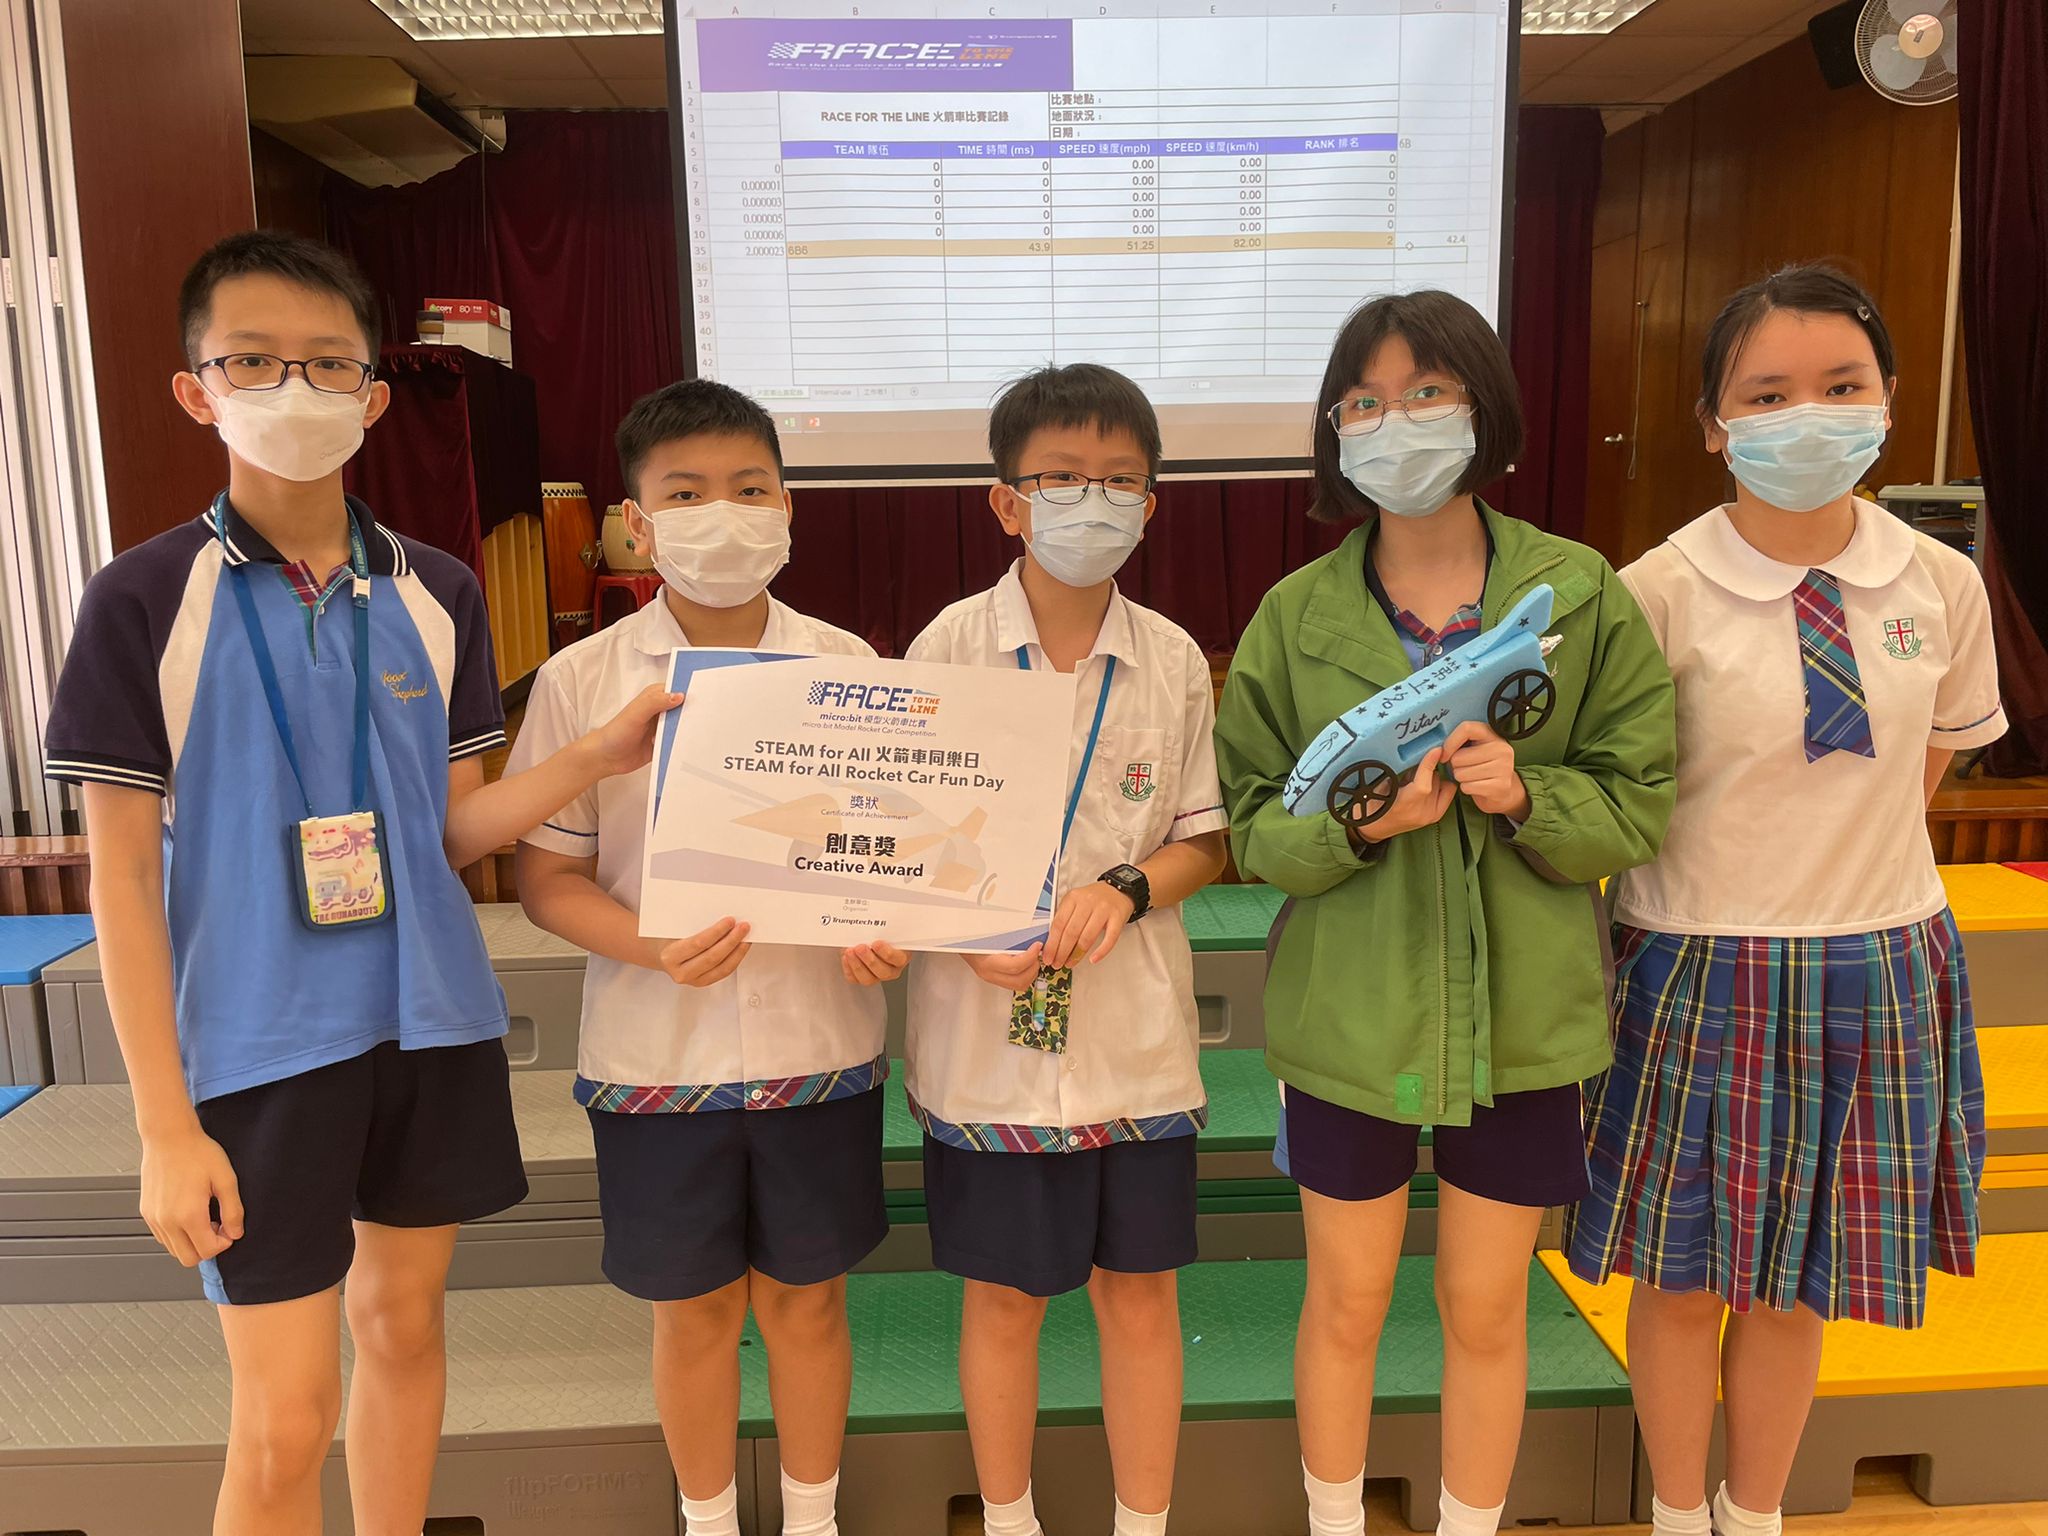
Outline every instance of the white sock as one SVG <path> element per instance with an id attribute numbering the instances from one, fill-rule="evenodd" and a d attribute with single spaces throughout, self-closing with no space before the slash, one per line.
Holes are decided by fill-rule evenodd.
<path id="1" fill-rule="evenodd" d="M 1652 1507 L 1653 1515 L 1652 1536 L 1712 1536 L 1712 1518 L 1710 1506 L 1703 1500 L 1696 1508 L 1689 1510 L 1677 1510 L 1665 1504 L 1653 1495 Z"/>
<path id="2" fill-rule="evenodd" d="M 1362 1494 L 1364 1476 L 1362 1467 L 1357 1475 L 1341 1483 L 1324 1482 L 1310 1473 L 1304 1464 L 1304 1477 L 1309 1509 L 1309 1536 L 1364 1536 L 1365 1522 Z"/>
<path id="3" fill-rule="evenodd" d="M 1036 1518 L 1031 1487 L 1029 1483 L 1019 1499 L 1007 1504 L 996 1504 L 983 1500 L 985 1536 L 1043 1536 L 1042 1528 Z"/>
<path id="4" fill-rule="evenodd" d="M 1732 1501 L 1725 1480 L 1713 1499 L 1712 1518 L 1713 1528 L 1721 1536 L 1782 1536 L 1782 1509 L 1765 1513 L 1748 1510 Z"/>
<path id="5" fill-rule="evenodd" d="M 722 1493 L 709 1500 L 692 1500 L 685 1496 L 681 1500 L 686 1536 L 739 1536 L 737 1513 L 737 1485 L 735 1479 Z"/>
<path id="6" fill-rule="evenodd" d="M 784 1468 L 781 1472 L 782 1524 L 783 1536 L 839 1536 L 836 1521 L 836 1496 L 839 1484 L 838 1473 L 823 1483 L 809 1484 L 795 1481 Z"/>
<path id="7" fill-rule="evenodd" d="M 1141 1514 L 1128 1509 L 1119 1498 L 1115 1500 L 1114 1536 L 1166 1536 L 1168 1511 L 1163 1510 L 1156 1514 Z"/>
<path id="8" fill-rule="evenodd" d="M 1459 1500 L 1444 1486 L 1440 1485 L 1440 1521 L 1437 1536 L 1497 1536 L 1504 1509 L 1504 1503 L 1484 1509 L 1468 1505 Z"/>

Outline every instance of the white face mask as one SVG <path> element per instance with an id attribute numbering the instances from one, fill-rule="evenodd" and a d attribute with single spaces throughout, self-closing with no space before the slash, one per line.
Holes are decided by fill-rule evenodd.
<path id="1" fill-rule="evenodd" d="M 1027 542 L 1038 565 L 1062 584 L 1085 589 L 1115 576 L 1143 536 L 1146 508 L 1143 502 L 1131 507 L 1116 506 L 1108 500 L 1103 486 L 1088 486 L 1084 499 L 1076 505 L 1059 505 L 1046 501 L 1042 492 L 1031 496 L 1031 536 Z"/>
<path id="2" fill-rule="evenodd" d="M 646 514 L 654 532 L 653 564 L 666 582 L 685 598 L 709 608 L 734 608 L 758 596 L 787 561 L 791 543 L 788 509 L 777 504 L 716 501 L 683 504 Z"/>
<path id="3" fill-rule="evenodd" d="M 209 398 L 219 436 L 234 454 L 246 462 L 289 481 L 308 482 L 319 480 L 338 470 L 354 455 L 363 440 L 367 393 L 341 394 L 316 390 L 296 377 L 275 389 L 241 390 Z"/>
<path id="4" fill-rule="evenodd" d="M 1383 511 L 1405 517 L 1427 516 L 1449 502 L 1477 451 L 1471 406 L 1462 406 L 1454 415 L 1420 423 L 1394 411 L 1371 433 L 1339 433 L 1340 468 L 1353 485 Z"/>

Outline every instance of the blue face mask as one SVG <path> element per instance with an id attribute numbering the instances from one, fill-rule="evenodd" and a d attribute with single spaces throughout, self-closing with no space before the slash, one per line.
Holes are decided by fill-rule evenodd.
<path id="1" fill-rule="evenodd" d="M 1727 436 L 1725 458 L 1738 482 L 1767 505 L 1791 512 L 1811 512 L 1834 503 L 1850 492 L 1879 456 L 1886 438 L 1885 407 L 1810 403 L 1717 422 Z"/>
<path id="2" fill-rule="evenodd" d="M 1402 414 L 1392 414 L 1371 433 L 1338 434 L 1340 466 L 1347 479 L 1382 511 L 1405 518 L 1432 515 L 1450 501 L 1477 451 L 1472 409 L 1467 405 L 1448 417 L 1418 422 Z"/>
<path id="3" fill-rule="evenodd" d="M 1090 486 L 1080 504 L 1064 505 L 1050 503 L 1041 493 L 1031 496 L 1031 535 L 1027 542 L 1038 565 L 1064 585 L 1086 588 L 1113 577 L 1143 537 L 1146 505 L 1124 507 L 1111 504 L 1101 486 Z"/>

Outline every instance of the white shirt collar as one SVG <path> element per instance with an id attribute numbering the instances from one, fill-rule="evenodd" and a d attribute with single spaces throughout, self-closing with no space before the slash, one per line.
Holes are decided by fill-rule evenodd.
<path id="1" fill-rule="evenodd" d="M 1809 569 L 1776 561 L 1749 544 L 1734 527 L 1724 504 L 1670 535 L 1670 542 L 1703 576 L 1739 596 L 1758 601 L 1774 601 L 1790 595 L 1803 581 Z M 1915 533 L 1900 519 L 1875 504 L 1859 498 L 1855 501 L 1856 526 L 1848 546 L 1837 556 L 1818 567 L 1842 583 L 1868 589 L 1881 589 L 1897 579 L 1911 562 L 1915 548 Z"/>
<path id="2" fill-rule="evenodd" d="M 1021 556 L 991 591 L 995 609 L 997 643 L 1003 650 L 1013 654 L 1020 646 L 1033 645 L 1043 649 L 1032 611 L 1021 581 L 1022 560 Z M 1127 601 L 1113 584 L 1110 600 L 1089 656 L 1111 655 L 1130 667 L 1139 664 L 1136 637 Z"/>
<path id="3" fill-rule="evenodd" d="M 667 603 L 665 589 L 630 618 L 620 622 L 632 626 L 632 643 L 644 654 L 666 657 L 675 649 L 689 649 L 691 645 Z M 770 594 L 768 613 L 758 648 L 767 651 L 808 649 L 796 632 L 794 612 Z"/>

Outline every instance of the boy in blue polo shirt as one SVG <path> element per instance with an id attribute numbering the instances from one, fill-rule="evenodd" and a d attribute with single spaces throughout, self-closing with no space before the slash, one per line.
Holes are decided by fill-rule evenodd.
<path id="1" fill-rule="evenodd" d="M 482 594 L 459 560 L 383 529 L 342 487 L 340 471 L 389 400 L 376 376 L 377 302 L 347 259 L 313 241 L 255 231 L 221 241 L 187 275 L 179 309 L 189 367 L 172 384 L 180 407 L 228 446 L 229 484 L 201 516 L 119 556 L 88 584 L 48 727 L 47 774 L 84 787 L 98 942 L 143 1144 L 141 1210 L 158 1240 L 186 1266 L 198 1265 L 221 1317 L 234 1377 L 229 1453 L 215 1519 L 216 1536 L 296 1536 L 321 1530 L 319 1478 L 340 1407 L 339 1285 L 344 1277 L 355 1356 L 347 1441 L 356 1530 L 417 1533 L 424 1521 L 446 1387 L 441 1305 L 457 1224 L 512 1206 L 526 1194 L 502 1045 L 507 1013 L 457 869 L 529 829 L 602 778 L 644 764 L 668 693 L 653 690 L 528 772 L 485 786 L 480 755 L 505 739 Z"/>

